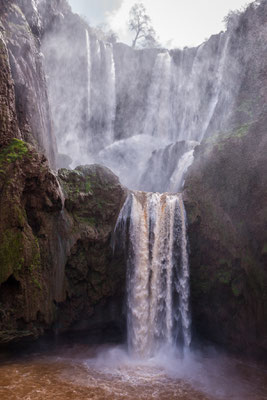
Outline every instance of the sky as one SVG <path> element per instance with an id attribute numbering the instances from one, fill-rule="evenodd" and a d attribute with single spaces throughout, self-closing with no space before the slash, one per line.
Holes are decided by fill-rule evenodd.
<path id="1" fill-rule="evenodd" d="M 74 11 L 86 17 L 91 26 L 107 23 L 119 36 L 119 40 L 131 44 L 132 37 L 127 28 L 127 22 L 130 8 L 137 2 L 141 2 L 145 5 L 148 15 L 151 17 L 153 26 L 157 33 L 160 43 L 166 47 L 177 47 L 182 48 L 186 46 L 196 46 L 200 44 L 212 35 L 224 30 L 223 18 L 227 15 L 229 11 L 239 9 L 248 4 L 248 0 L 68 0 Z"/>

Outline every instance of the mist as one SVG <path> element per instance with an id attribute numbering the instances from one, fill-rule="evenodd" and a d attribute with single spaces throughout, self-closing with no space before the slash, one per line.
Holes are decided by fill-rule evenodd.
<path id="1" fill-rule="evenodd" d="M 57 26 L 45 36 L 41 46 L 45 57 L 45 66 L 48 79 L 48 89 L 59 151 L 62 160 L 69 160 L 68 165 L 59 162 L 59 166 L 71 165 L 73 168 L 80 164 L 100 163 L 112 169 L 120 178 L 123 184 L 132 189 L 152 190 L 157 182 L 156 191 L 169 190 L 173 192 L 180 190 L 183 185 L 185 173 L 193 159 L 192 150 L 212 132 L 232 129 L 230 122 L 231 113 L 242 79 L 244 67 L 241 62 L 243 55 L 242 48 L 235 52 L 232 46 L 235 36 L 233 27 L 226 32 L 213 37 L 199 47 L 180 50 L 155 49 L 134 51 L 126 45 L 105 42 L 99 38 L 96 31 L 85 22 L 81 23 L 71 15 L 60 20 Z M 164 180 L 159 177 L 165 163 L 169 175 L 164 174 Z M 179 153 L 179 158 L 174 165 L 173 161 Z M 172 182 L 169 187 L 162 180 Z M 63 71 L 61 65 L 66 65 Z"/>

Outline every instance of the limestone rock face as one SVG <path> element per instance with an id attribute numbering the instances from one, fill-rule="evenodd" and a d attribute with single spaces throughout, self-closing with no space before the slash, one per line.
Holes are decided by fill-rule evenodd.
<path id="1" fill-rule="evenodd" d="M 203 337 L 235 350 L 243 351 L 266 358 L 267 352 L 267 204 L 267 121 L 265 115 L 258 122 L 243 126 L 228 136 L 210 139 L 197 148 L 195 161 L 186 180 L 184 197 L 188 216 L 191 259 L 191 276 L 193 320 L 195 331 Z"/>
<path id="2" fill-rule="evenodd" d="M 59 176 L 66 196 L 65 205 L 62 191 L 57 178 L 51 170 L 45 157 L 37 153 L 33 147 L 18 139 L 14 139 L 0 150 L 0 338 L 0 344 L 27 338 L 37 338 L 47 330 L 68 331 L 76 324 L 75 329 L 89 329 L 92 325 L 100 327 L 109 322 L 123 324 L 122 309 L 125 273 L 123 260 L 112 256 L 111 237 L 118 214 L 126 196 L 126 190 L 122 188 L 118 180 L 109 170 L 99 166 L 81 167 L 74 171 L 61 170 Z"/>
<path id="3" fill-rule="evenodd" d="M 3 31 L 3 27 L 0 23 L 0 146 L 7 144 L 9 140 L 15 137 L 20 138 L 20 133 L 18 128 L 17 119 L 15 105 L 15 99 L 14 86 L 12 78 L 8 54 L 8 50 L 4 38 Z"/>
<path id="4" fill-rule="evenodd" d="M 58 250 L 55 240 L 60 228 L 61 218 L 62 200 L 60 188 L 56 178 L 49 168 L 46 159 L 23 141 L 14 138 L 9 144 L 1 149 L 0 154 L 0 293 L 0 342 L 7 342 L 12 339 L 28 336 L 36 337 L 42 333 L 44 328 L 52 324 L 54 311 L 53 299 L 57 297 L 57 291 L 52 278 L 58 274 L 59 267 L 54 256 Z"/>
<path id="5" fill-rule="evenodd" d="M 121 186 L 117 177 L 107 168 L 96 165 L 77 167 L 73 172 L 64 169 L 59 171 L 59 178 L 65 194 L 65 208 L 72 220 L 72 233 L 73 239 L 66 265 L 66 288 L 67 300 L 61 304 L 58 325 L 58 330 L 65 330 L 71 323 L 72 329 L 87 329 L 101 325 L 104 326 L 114 322 L 118 327 L 123 325 L 123 307 L 126 287 L 125 278 L 126 273 L 123 253 L 114 255 L 111 245 L 112 235 L 120 210 L 127 196 L 127 190 Z"/>
<path id="6" fill-rule="evenodd" d="M 1 5 L 0 18 L 1 25 L 0 34 L 0 39 L 1 86 L 2 96 L 7 99 L 3 109 L 1 104 L 1 134 L 0 144 L 4 140 L 4 136 L 21 137 L 26 141 L 36 147 L 39 151 L 43 152 L 50 161 L 50 165 L 55 166 L 56 148 L 56 143 L 53 134 L 46 84 L 46 79 L 43 68 L 43 56 L 40 50 L 40 41 L 42 25 L 41 20 L 36 7 L 34 7 L 34 2 L 21 0 L 16 2 L 8 1 Z M 14 127 L 15 120 L 17 120 L 17 126 Z M 9 133 L 12 125 L 12 135 Z M 4 85 L 8 85 L 6 89 Z"/>

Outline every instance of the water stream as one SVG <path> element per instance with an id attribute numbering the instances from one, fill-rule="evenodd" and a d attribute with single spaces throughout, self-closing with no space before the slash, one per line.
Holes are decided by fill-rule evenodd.
<path id="1" fill-rule="evenodd" d="M 127 267 L 127 310 L 128 348 L 131 354 L 146 358 L 154 355 L 164 346 L 172 347 L 178 345 L 188 348 L 191 342 L 189 296 L 189 273 L 188 250 L 186 227 L 186 217 L 181 194 L 132 192 L 128 197 L 118 219 L 116 229 L 117 241 L 124 244 L 126 249 Z"/>

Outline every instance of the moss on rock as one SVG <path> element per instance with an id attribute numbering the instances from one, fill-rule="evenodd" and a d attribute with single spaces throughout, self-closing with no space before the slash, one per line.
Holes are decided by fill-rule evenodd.
<path id="1" fill-rule="evenodd" d="M 24 265 L 23 250 L 23 237 L 22 233 L 11 229 L 9 229 L 0 234 L 0 285 L 13 273 L 18 273 Z"/>
<path id="2" fill-rule="evenodd" d="M 21 140 L 15 138 L 11 140 L 11 142 L 0 151 L 0 168 L 3 168 L 6 163 L 12 163 L 18 160 L 20 160 L 27 154 L 28 154 L 29 149 L 27 144 Z"/>

